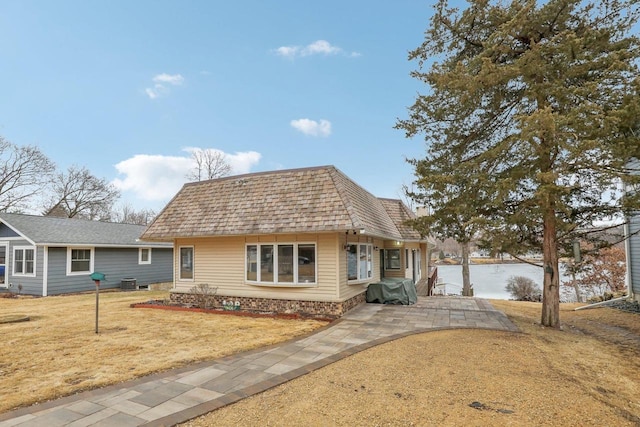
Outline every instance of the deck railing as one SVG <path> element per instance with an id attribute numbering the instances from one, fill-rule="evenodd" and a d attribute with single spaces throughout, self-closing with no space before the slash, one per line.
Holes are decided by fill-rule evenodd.
<path id="1" fill-rule="evenodd" d="M 433 288 L 437 281 L 438 277 L 438 272 L 437 267 L 431 267 L 429 272 L 428 281 L 428 295 L 432 295 Z"/>

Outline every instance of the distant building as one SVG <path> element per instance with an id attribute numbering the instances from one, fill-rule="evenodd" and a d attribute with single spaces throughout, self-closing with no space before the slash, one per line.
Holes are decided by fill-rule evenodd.
<path id="1" fill-rule="evenodd" d="M 142 242 L 138 239 L 147 227 L 138 225 L 102 222 L 67 218 L 0 213 L 0 290 L 42 296 L 70 293 L 96 289 L 90 276 L 94 271 L 106 274 L 106 280 L 101 283 L 101 288 L 112 288 L 121 287 L 123 280 L 135 287 L 173 281 L 172 243 L 154 242 Z"/>

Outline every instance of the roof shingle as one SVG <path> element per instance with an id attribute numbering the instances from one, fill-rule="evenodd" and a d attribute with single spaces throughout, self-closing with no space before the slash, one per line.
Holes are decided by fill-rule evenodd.
<path id="1" fill-rule="evenodd" d="M 382 237 L 403 240 L 403 234 L 385 207 L 383 202 L 358 185 L 333 166 L 318 167 L 267 172 L 228 177 L 186 184 L 161 212 L 141 238 L 151 240 L 165 240 L 180 237 L 203 237 L 210 236 L 321 232 L 355 230 Z"/>
<path id="2" fill-rule="evenodd" d="M 148 244 L 138 240 L 146 227 L 138 225 L 94 221 L 64 218 L 4 213 L 0 214 L 0 220 L 19 233 L 37 245 L 83 245 L 120 247 L 125 246 L 147 246 Z M 171 246 L 171 244 L 163 244 L 157 243 L 153 246 Z"/>

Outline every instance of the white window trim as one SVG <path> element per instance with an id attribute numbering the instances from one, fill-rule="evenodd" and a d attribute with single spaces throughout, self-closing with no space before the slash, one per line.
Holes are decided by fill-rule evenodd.
<path id="1" fill-rule="evenodd" d="M 316 242 L 279 242 L 265 242 L 245 243 L 244 266 L 245 283 L 260 286 L 283 287 L 318 287 L 318 246 Z M 297 282 L 299 273 L 298 270 L 299 262 L 293 262 L 294 271 L 293 271 L 294 282 L 277 282 L 278 272 L 277 247 L 281 245 L 292 245 L 294 249 L 294 258 L 299 257 L 298 246 L 303 245 L 313 245 L 315 249 L 315 255 L 316 259 L 314 269 L 315 282 Z M 257 280 L 249 280 L 247 277 L 247 251 L 249 246 L 257 246 L 258 265 L 256 273 L 256 277 L 260 280 L 260 268 L 259 264 L 260 250 L 260 246 L 273 246 L 274 259 L 273 274 L 274 282 L 265 282 Z"/>
<path id="2" fill-rule="evenodd" d="M 32 246 L 14 246 L 13 249 L 12 270 L 14 276 L 25 277 L 36 277 L 36 262 L 37 252 L 36 247 Z M 16 272 L 15 265 L 16 256 L 15 255 L 16 251 L 23 251 L 24 256 L 24 250 L 33 250 L 34 254 L 33 265 L 33 273 Z M 23 271 L 26 264 L 25 257 L 23 256 Z M 5 267 L 6 265 L 6 259 L 5 261 Z"/>
<path id="3" fill-rule="evenodd" d="M 356 272 L 358 277 L 355 279 L 349 279 L 348 274 L 348 259 L 347 262 L 347 284 L 356 284 L 369 282 L 373 280 L 374 270 L 374 265 L 373 244 L 369 243 L 359 242 L 347 242 L 347 246 L 357 245 L 356 259 L 357 257 Z M 368 255 L 371 255 L 371 265 L 369 270 L 371 274 L 370 278 L 369 276 L 364 278 L 360 277 L 360 249 L 361 245 L 367 247 L 367 261 L 368 259 Z"/>
<path id="4" fill-rule="evenodd" d="M 179 246 L 177 253 L 177 268 L 178 281 L 192 282 L 196 281 L 195 280 L 195 247 L 192 245 L 187 245 L 183 246 Z M 181 264 L 182 260 L 181 259 L 181 249 L 192 249 L 192 257 L 191 261 L 192 269 L 192 278 L 183 278 L 181 275 L 182 271 Z"/>
<path id="5" fill-rule="evenodd" d="M 67 247 L 67 267 L 66 276 L 74 276 L 87 275 L 91 274 L 94 270 L 95 252 L 95 247 Z M 71 256 L 72 250 L 90 250 L 90 263 L 88 271 L 74 272 L 71 271 Z"/>
<path id="6" fill-rule="evenodd" d="M 141 265 L 147 265 L 152 263 L 152 248 L 148 247 L 142 247 L 140 248 L 139 249 L 139 259 L 138 264 Z M 142 256 L 144 250 L 148 250 L 148 259 L 147 261 L 143 261 Z"/>

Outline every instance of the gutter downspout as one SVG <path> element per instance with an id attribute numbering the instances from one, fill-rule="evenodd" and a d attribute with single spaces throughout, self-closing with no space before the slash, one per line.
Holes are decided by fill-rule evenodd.
<path id="1" fill-rule="evenodd" d="M 631 253 L 630 230 L 629 224 L 630 218 L 628 218 L 623 227 L 624 231 L 625 242 L 626 262 L 626 266 L 625 283 L 627 287 L 629 298 L 633 300 L 635 296 L 633 291 L 632 276 Z"/>
<path id="2" fill-rule="evenodd" d="M 584 309 L 597 308 L 597 307 L 609 305 L 613 303 L 625 300 L 627 300 L 628 296 L 624 296 L 622 297 L 621 297 L 609 300 L 591 304 L 575 308 L 574 311 L 582 310 Z"/>

